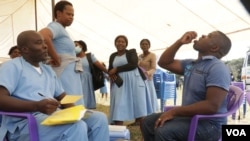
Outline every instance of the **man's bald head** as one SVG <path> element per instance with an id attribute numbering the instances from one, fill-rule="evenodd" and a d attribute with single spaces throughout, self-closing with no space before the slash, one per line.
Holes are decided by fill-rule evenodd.
<path id="1" fill-rule="evenodd" d="M 26 30 L 28 31 L 24 31 L 19 34 L 17 38 L 17 46 L 20 48 L 27 45 L 27 44 L 31 39 L 33 36 L 38 34 L 36 31 L 32 30 Z"/>
<path id="2" fill-rule="evenodd" d="M 37 66 L 38 66 L 38 63 L 42 61 L 46 61 L 47 57 L 48 57 L 47 46 L 42 36 L 42 35 L 37 32 L 33 30 L 28 30 L 20 33 L 17 38 L 17 45 L 19 49 L 21 54 L 25 60 L 31 63 L 32 65 Z"/>

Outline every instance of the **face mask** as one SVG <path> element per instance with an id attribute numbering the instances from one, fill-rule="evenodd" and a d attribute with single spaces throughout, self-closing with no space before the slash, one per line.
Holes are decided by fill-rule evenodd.
<path id="1" fill-rule="evenodd" d="M 83 50 L 78 46 L 76 46 L 75 49 L 76 54 L 78 54 Z"/>

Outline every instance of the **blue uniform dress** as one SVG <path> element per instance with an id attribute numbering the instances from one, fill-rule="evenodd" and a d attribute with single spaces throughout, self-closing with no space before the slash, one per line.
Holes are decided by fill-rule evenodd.
<path id="1" fill-rule="evenodd" d="M 110 106 L 110 118 L 111 122 L 114 121 L 126 121 L 133 120 L 136 118 L 142 117 L 147 115 L 146 94 L 146 88 L 144 80 L 141 77 L 139 72 L 137 68 L 131 71 L 119 72 L 119 76 L 123 79 L 123 84 L 120 88 L 114 83 L 111 84 L 111 89 L 110 93 L 111 97 Z M 114 57 L 113 66 L 114 68 L 128 63 L 127 62 L 126 54 L 123 55 Z"/>
<path id="2" fill-rule="evenodd" d="M 25 61 L 22 57 L 18 57 L 3 64 L 0 69 L 0 85 L 4 87 L 9 91 L 10 95 L 18 99 L 30 101 L 39 101 L 45 98 L 53 98 L 58 96 L 65 91 L 64 90 L 59 80 L 55 73 L 50 66 L 41 63 L 40 66 L 42 74 L 40 73 L 29 63 Z M 102 140 L 109 141 L 108 123 L 105 115 L 99 112 L 94 112 L 86 119 L 79 121 L 75 123 L 55 126 L 44 126 L 40 124 L 48 115 L 38 112 L 31 113 L 35 116 L 37 121 L 39 136 L 39 141 L 98 141 Z M 29 134 L 28 127 L 26 119 L 13 117 L 3 116 L 3 125 L 0 127 L 7 129 L 9 134 L 8 135 L 9 141 L 25 141 L 29 140 Z M 39 95 L 38 93 L 44 94 L 44 97 Z"/>
<path id="3" fill-rule="evenodd" d="M 83 66 L 83 72 L 81 74 L 82 87 L 83 87 L 84 102 L 86 107 L 87 108 L 91 109 L 96 108 L 96 102 L 95 95 L 94 91 L 93 84 L 92 76 L 90 68 L 89 63 L 86 56 L 85 55 L 82 59 L 81 57 L 82 68 Z M 96 57 L 91 52 L 91 58 L 93 63 L 97 61 Z"/>
<path id="4" fill-rule="evenodd" d="M 147 90 L 150 95 L 147 97 L 147 104 L 148 102 L 147 106 L 148 108 L 147 107 L 148 111 L 148 115 L 154 113 L 158 112 L 160 109 L 158 105 L 157 96 L 153 80 L 151 80 L 147 79 L 146 82 Z"/>
<path id="5" fill-rule="evenodd" d="M 157 96 L 153 80 L 153 76 L 155 72 L 156 66 L 156 55 L 153 53 L 151 52 L 146 56 L 142 54 L 138 56 L 139 60 L 139 63 L 138 63 L 142 71 L 145 73 L 147 72 L 147 77 L 146 84 L 149 95 L 150 94 L 147 101 L 147 105 L 149 110 L 148 109 L 148 114 L 154 113 L 159 111 L 160 109 L 160 107 L 158 105 Z"/>
<path id="6" fill-rule="evenodd" d="M 158 104 L 156 92 L 153 80 L 149 78 L 148 77 L 145 81 L 146 89 L 146 95 L 147 109 L 148 115 L 153 114 L 151 113 L 155 113 L 160 110 Z M 141 69 L 145 74 L 145 71 L 142 67 Z"/>
<path id="7" fill-rule="evenodd" d="M 73 58 L 76 58 L 75 47 L 75 45 L 73 41 L 69 36 L 67 32 L 63 26 L 60 23 L 56 22 L 52 22 L 48 25 L 47 29 L 48 27 L 51 31 L 53 35 L 53 44 L 58 55 L 61 56 L 59 55 L 69 56 Z M 52 69 L 62 69 L 60 74 L 57 74 L 62 83 L 64 89 L 67 94 L 78 95 L 82 95 L 83 93 L 81 85 L 80 74 L 79 72 L 75 71 L 76 62 L 72 61 L 65 64 L 65 66 L 62 66 L 54 68 Z M 84 102 L 82 98 L 81 100 L 76 103 L 79 104 L 83 104 L 84 106 Z M 67 62 L 67 59 L 65 59 L 61 58 L 62 64 L 64 63 L 63 61 Z"/>
<path id="8" fill-rule="evenodd" d="M 107 94 L 108 93 L 107 84 L 107 78 L 105 77 L 104 81 L 104 85 L 101 89 L 100 87 L 100 93 L 103 94 Z M 105 73 L 104 75 L 106 75 Z"/>

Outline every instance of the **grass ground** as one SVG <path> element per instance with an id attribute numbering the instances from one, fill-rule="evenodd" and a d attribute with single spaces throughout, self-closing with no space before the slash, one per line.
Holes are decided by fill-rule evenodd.
<path id="1" fill-rule="evenodd" d="M 130 132 L 130 141 L 141 141 L 143 140 L 142 137 L 139 127 L 140 126 L 133 126 L 131 127 L 132 126 L 128 127 L 128 128 Z M 101 105 L 102 104 L 97 104 L 97 108 L 96 110 L 100 111 L 106 114 L 108 118 L 109 114 L 109 106 Z M 131 122 L 125 122 L 125 125 L 132 123 L 134 121 L 129 121 Z"/>

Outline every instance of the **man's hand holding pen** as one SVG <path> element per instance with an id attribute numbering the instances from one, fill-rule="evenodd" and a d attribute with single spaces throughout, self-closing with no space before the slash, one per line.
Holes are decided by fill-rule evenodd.
<path id="1" fill-rule="evenodd" d="M 60 105 L 60 104 L 57 100 L 53 99 L 45 99 L 38 101 L 36 105 L 37 107 L 37 111 L 39 111 L 45 114 L 49 114 L 47 115 L 51 114 L 57 110 L 57 109 Z"/>
<path id="2" fill-rule="evenodd" d="M 47 115 L 51 114 L 57 110 L 57 109 L 60 105 L 60 103 L 55 99 L 50 98 L 46 98 L 47 97 L 40 93 L 37 94 L 40 95 L 40 96 L 45 98 L 45 99 L 41 100 L 37 103 L 37 110 L 45 114 L 49 114 Z"/>

